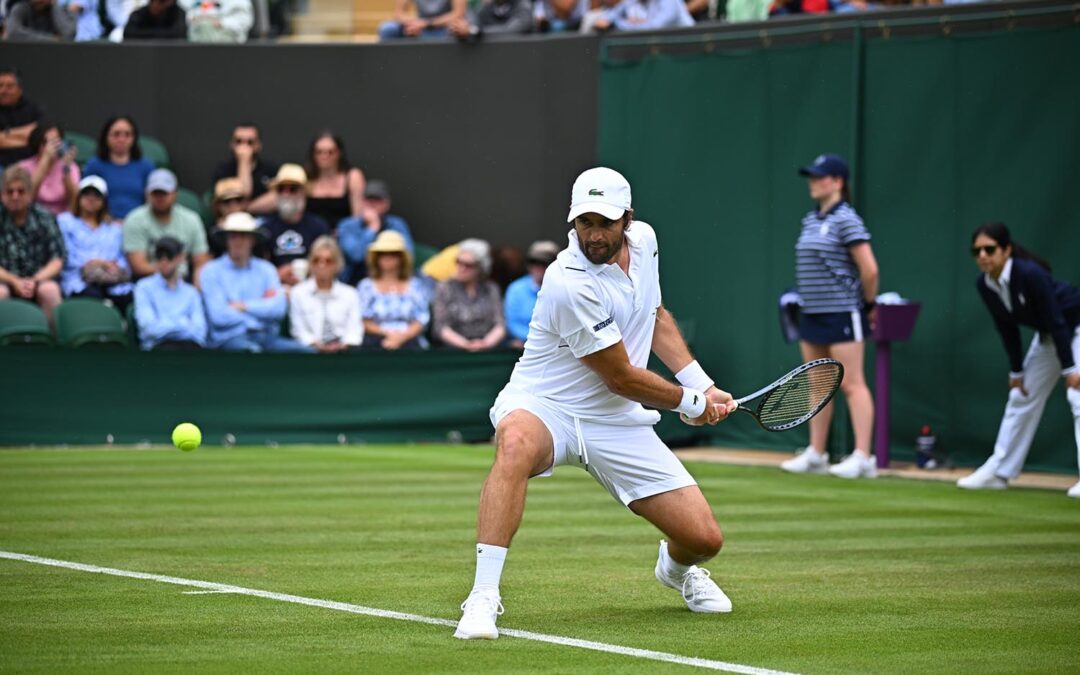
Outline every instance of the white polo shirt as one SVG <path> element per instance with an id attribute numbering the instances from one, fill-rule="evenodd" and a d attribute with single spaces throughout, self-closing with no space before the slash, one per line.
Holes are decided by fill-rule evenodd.
<path id="1" fill-rule="evenodd" d="M 533 314 L 523 354 L 514 368 L 508 386 L 528 393 L 566 414 L 600 423 L 619 425 L 655 424 L 660 418 L 658 411 L 645 409 L 638 403 L 612 393 L 597 374 L 578 359 L 623 341 L 632 366 L 646 368 L 651 349 L 657 311 L 661 303 L 657 242 L 653 228 L 644 222 L 633 221 L 625 235 L 630 251 L 629 276 L 615 263 L 598 265 L 589 262 L 581 250 L 575 230 L 570 230 L 568 246 L 547 269 Z"/>

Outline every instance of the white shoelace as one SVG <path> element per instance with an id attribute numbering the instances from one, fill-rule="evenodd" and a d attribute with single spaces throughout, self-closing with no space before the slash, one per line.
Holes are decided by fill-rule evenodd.
<path id="1" fill-rule="evenodd" d="M 710 580 L 711 574 L 706 568 L 694 567 L 684 575 L 682 592 L 689 602 L 700 598 L 705 599 L 716 596 L 716 593 L 719 589 L 717 585 Z"/>
<path id="2" fill-rule="evenodd" d="M 493 614 L 496 616 L 502 615 L 505 611 L 500 598 L 490 593 L 479 591 L 473 591 L 461 605 L 460 607 L 466 616 L 477 614 L 481 614 L 485 616 L 489 616 Z"/>

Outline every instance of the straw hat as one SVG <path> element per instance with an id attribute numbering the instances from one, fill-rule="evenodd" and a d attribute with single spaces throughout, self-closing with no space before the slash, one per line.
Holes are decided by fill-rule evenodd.
<path id="1" fill-rule="evenodd" d="M 270 189 L 275 190 L 282 184 L 294 184 L 305 188 L 309 179 L 303 167 L 297 164 L 287 163 L 281 166 L 275 177 L 270 183 Z"/>
<path id="2" fill-rule="evenodd" d="M 259 223 L 251 214 L 244 212 L 235 212 L 227 216 L 220 226 L 217 227 L 213 234 L 217 239 L 225 241 L 227 233 L 233 232 L 253 235 L 258 239 L 263 239 L 267 236 L 265 231 L 260 227 Z"/>
<path id="3" fill-rule="evenodd" d="M 400 253 L 404 261 L 405 278 L 411 277 L 413 270 L 413 259 L 404 238 L 400 233 L 390 230 L 383 230 L 368 248 L 366 261 L 369 277 L 376 269 L 376 256 L 380 253 Z"/>

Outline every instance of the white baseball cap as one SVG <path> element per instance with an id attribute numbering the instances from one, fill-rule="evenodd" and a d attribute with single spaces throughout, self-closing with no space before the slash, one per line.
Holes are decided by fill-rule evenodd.
<path id="1" fill-rule="evenodd" d="M 616 220 L 631 208 L 631 191 L 629 183 L 623 175 L 609 168 L 597 167 L 583 172 L 576 180 L 572 189 L 571 205 L 567 220 L 571 222 L 584 213 L 597 213 L 610 220 Z"/>
<path id="2" fill-rule="evenodd" d="M 78 192 L 88 189 L 93 189 L 100 193 L 103 197 L 108 195 L 108 189 L 107 184 L 104 179 L 99 176 L 91 175 L 82 178 L 78 185 Z"/>

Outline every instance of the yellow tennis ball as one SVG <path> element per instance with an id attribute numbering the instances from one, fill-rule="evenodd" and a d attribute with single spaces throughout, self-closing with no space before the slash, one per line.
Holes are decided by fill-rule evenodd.
<path id="1" fill-rule="evenodd" d="M 192 451 L 199 447 L 202 439 L 202 435 L 200 429 L 195 425 L 191 423 L 181 423 L 175 427 L 172 433 L 172 441 L 175 446 L 183 451 Z"/>

